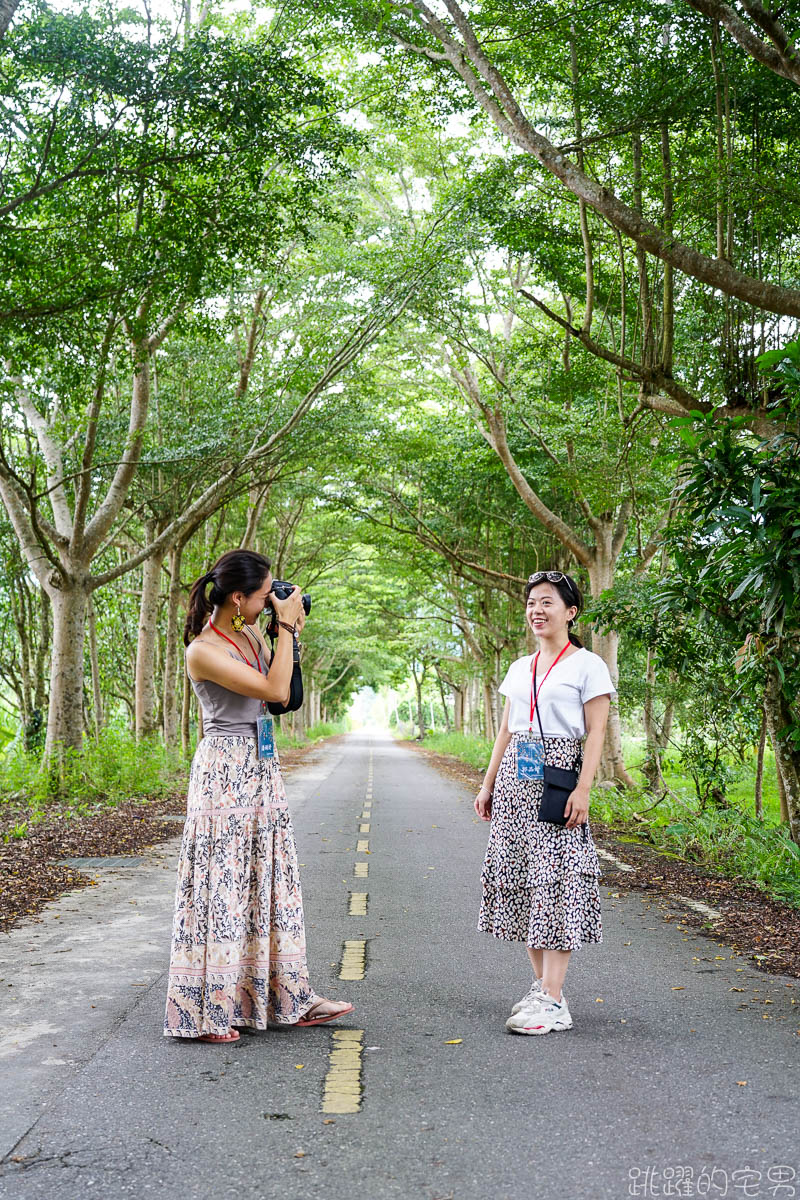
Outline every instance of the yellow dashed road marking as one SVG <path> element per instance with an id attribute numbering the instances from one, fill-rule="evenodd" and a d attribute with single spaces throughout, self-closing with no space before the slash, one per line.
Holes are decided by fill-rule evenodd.
<path id="1" fill-rule="evenodd" d="M 356 862 L 354 866 L 354 877 L 359 878 L 368 878 L 368 870 L 369 864 L 366 862 Z"/>
<path id="2" fill-rule="evenodd" d="M 362 812 L 361 817 L 362 820 L 369 820 L 372 814 L 366 809 Z"/>
<path id="3" fill-rule="evenodd" d="M 359 833 L 370 833 L 370 827 L 369 823 L 361 823 L 359 829 Z"/>
<path id="4" fill-rule="evenodd" d="M 350 892 L 348 914 L 351 916 L 363 916 L 367 915 L 368 893 Z"/>
<path id="5" fill-rule="evenodd" d="M 360 980 L 364 978 L 365 966 L 366 942 L 362 940 L 345 940 L 339 975 L 339 980 Z"/>
<path id="6" fill-rule="evenodd" d="M 359 839 L 357 842 L 356 853 L 369 853 L 369 839 Z"/>
<path id="7" fill-rule="evenodd" d="M 362 1100 L 362 1059 L 364 1031 L 342 1029 L 333 1031 L 333 1044 L 329 1056 L 329 1068 L 325 1078 L 322 1105 L 322 1112 L 339 1114 L 354 1113 L 360 1111 Z"/>

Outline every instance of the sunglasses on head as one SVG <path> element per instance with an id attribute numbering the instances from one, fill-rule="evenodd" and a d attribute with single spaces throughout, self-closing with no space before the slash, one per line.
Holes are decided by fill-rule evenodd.
<path id="1" fill-rule="evenodd" d="M 545 581 L 556 584 L 563 582 L 572 594 L 575 594 L 574 586 L 568 576 L 562 572 L 554 571 L 539 571 L 528 577 L 528 586 L 530 587 Z"/>
<path id="2" fill-rule="evenodd" d="M 528 577 L 528 584 L 535 584 L 544 581 L 555 583 L 565 581 L 569 586 L 569 581 L 564 573 L 556 571 L 539 571 Z"/>

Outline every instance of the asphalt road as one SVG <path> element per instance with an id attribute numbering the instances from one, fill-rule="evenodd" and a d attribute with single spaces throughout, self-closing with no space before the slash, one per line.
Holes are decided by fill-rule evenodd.
<path id="1" fill-rule="evenodd" d="M 530 982 L 524 951 L 476 932 L 480 866 L 486 838 L 465 788 L 441 776 L 418 753 L 385 739 L 354 735 L 322 748 L 286 781 L 300 849 L 310 965 L 316 990 L 355 1002 L 356 1012 L 339 1025 L 247 1035 L 233 1048 L 165 1039 L 162 1029 L 177 839 L 131 866 L 97 872 L 97 886 L 64 897 L 0 942 L 0 1196 L 68 1200 L 127 1197 L 364 1200 L 404 1197 L 438 1200 L 528 1200 L 538 1197 L 716 1196 L 799 1197 L 800 991 L 789 978 L 763 974 L 724 945 L 664 919 L 670 907 L 621 889 L 622 877 L 606 875 L 602 881 L 604 943 L 574 953 L 565 988 L 576 1027 L 570 1032 L 527 1038 L 506 1034 L 503 1020 Z M 366 915 L 350 915 L 351 893 L 367 894 Z M 367 878 L 354 876 L 355 863 L 367 864 Z"/>

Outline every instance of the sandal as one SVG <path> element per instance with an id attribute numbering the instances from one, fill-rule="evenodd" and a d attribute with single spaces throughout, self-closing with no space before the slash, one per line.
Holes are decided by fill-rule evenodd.
<path id="1" fill-rule="evenodd" d="M 309 1015 L 325 1004 L 337 1003 L 321 999 L 314 1004 L 305 1016 L 299 1019 L 295 1024 L 300 1027 L 312 1026 L 328 1022 L 349 1014 L 354 1011 L 354 1005 L 349 1003 L 343 1007 L 333 1012 L 324 1014 L 317 1017 L 313 1017 Z"/>
<path id="2" fill-rule="evenodd" d="M 240 1035 L 237 1030 L 233 1029 L 224 1035 L 208 1034 L 199 1036 L 197 1040 L 205 1042 L 218 1043 L 237 1043 L 240 1039 Z"/>

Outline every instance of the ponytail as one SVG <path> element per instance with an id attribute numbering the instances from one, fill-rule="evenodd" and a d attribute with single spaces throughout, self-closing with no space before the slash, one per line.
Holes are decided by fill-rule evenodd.
<path id="1" fill-rule="evenodd" d="M 206 589 L 213 580 L 213 570 L 197 580 L 192 586 L 190 593 L 187 616 L 185 622 L 183 639 L 186 646 L 200 633 L 213 609 L 214 605 L 206 595 Z"/>
<path id="2" fill-rule="evenodd" d="M 209 572 L 197 579 L 191 588 L 183 639 L 186 646 L 201 632 L 208 618 L 216 606 L 223 604 L 230 594 L 239 591 L 248 596 L 261 587 L 271 570 L 270 560 L 261 554 L 245 550 L 235 550 L 224 553 Z M 211 592 L 206 594 L 210 583 Z"/>
<path id="3" fill-rule="evenodd" d="M 580 638 L 571 630 L 574 624 L 574 620 L 570 620 L 568 623 L 568 637 L 570 642 L 578 648 L 585 648 Z"/>

